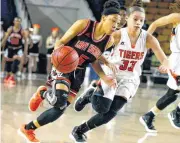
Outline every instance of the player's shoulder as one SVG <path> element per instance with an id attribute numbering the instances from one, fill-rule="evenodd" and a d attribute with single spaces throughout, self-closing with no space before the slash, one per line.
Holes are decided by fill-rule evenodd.
<path id="1" fill-rule="evenodd" d="M 80 19 L 76 21 L 75 24 L 77 24 L 81 27 L 85 27 L 84 28 L 92 22 L 95 22 L 93 20 L 89 19 Z"/>

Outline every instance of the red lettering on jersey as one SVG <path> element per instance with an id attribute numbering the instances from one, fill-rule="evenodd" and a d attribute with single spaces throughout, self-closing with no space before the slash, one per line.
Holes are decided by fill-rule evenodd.
<path id="1" fill-rule="evenodd" d="M 90 58 L 85 55 L 83 53 L 79 58 L 79 64 L 77 64 L 81 66 L 85 61 L 89 59 Z"/>
<path id="2" fill-rule="evenodd" d="M 119 69 L 125 71 L 126 70 L 132 72 L 133 72 L 135 66 L 137 62 L 138 61 L 136 61 L 122 60 L 123 64 L 122 62 L 122 65 L 119 66 Z"/>
<path id="3" fill-rule="evenodd" d="M 126 52 L 128 51 L 124 50 L 124 54 L 123 58 L 126 58 Z"/>
<path id="4" fill-rule="evenodd" d="M 132 59 L 139 60 L 143 59 L 144 55 L 144 52 L 138 52 L 125 50 L 119 49 L 120 54 L 120 58 L 121 57 L 128 59 Z"/>
<path id="5" fill-rule="evenodd" d="M 89 47 L 87 52 L 88 52 L 94 56 L 97 58 L 95 59 L 99 58 L 102 53 L 99 48 L 94 45 L 91 44 L 90 47 Z"/>
<path id="6" fill-rule="evenodd" d="M 127 51 L 126 54 L 126 58 L 129 59 L 131 58 L 131 51 Z"/>
<path id="7" fill-rule="evenodd" d="M 14 37 L 13 37 L 10 39 L 10 43 L 13 45 L 18 45 L 19 43 L 19 39 Z"/>
<path id="8" fill-rule="evenodd" d="M 88 48 L 89 44 L 89 43 L 82 41 L 78 41 L 75 46 L 75 47 L 84 51 Z"/>
<path id="9" fill-rule="evenodd" d="M 120 56 L 121 58 L 123 55 L 124 50 L 120 49 L 119 48 Z"/>
<path id="10" fill-rule="evenodd" d="M 143 59 L 144 55 L 144 52 L 141 52 L 141 56 L 140 59 Z"/>
<path id="11" fill-rule="evenodd" d="M 131 59 L 136 59 L 136 52 L 133 51 L 131 55 Z"/>
<path id="12" fill-rule="evenodd" d="M 136 59 L 139 60 L 140 58 L 140 52 L 136 52 Z"/>

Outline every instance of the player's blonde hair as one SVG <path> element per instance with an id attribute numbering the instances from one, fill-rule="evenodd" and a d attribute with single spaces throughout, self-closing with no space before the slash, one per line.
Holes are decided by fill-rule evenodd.
<path id="1" fill-rule="evenodd" d="M 128 14 L 129 15 L 136 11 L 142 12 L 145 13 L 145 9 L 144 11 L 142 0 L 134 0 L 132 4 L 130 6 L 127 12 Z"/>

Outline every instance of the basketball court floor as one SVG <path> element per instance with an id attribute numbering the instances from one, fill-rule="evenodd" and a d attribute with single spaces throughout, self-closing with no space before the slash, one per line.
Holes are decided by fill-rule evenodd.
<path id="1" fill-rule="evenodd" d="M 88 143 L 180 143 L 180 130 L 176 130 L 171 126 L 167 117 L 167 113 L 176 107 L 178 100 L 174 104 L 170 106 L 159 115 L 156 119 L 155 125 L 158 130 L 158 134 L 150 134 L 146 133 L 143 126 L 139 122 L 139 117 L 144 113 L 150 109 L 156 102 L 166 91 L 166 87 L 161 85 L 154 85 L 153 88 L 148 88 L 142 84 L 133 100 L 126 105 L 119 113 L 117 117 L 109 123 L 88 133 Z M 49 107 L 48 103 L 44 103 L 44 104 L 38 111 L 31 113 L 28 109 L 28 102 L 33 93 L 37 88 L 40 85 L 44 84 L 44 81 L 40 80 L 25 80 L 20 82 L 14 87 L 8 87 L 1 83 L 1 117 L 2 121 L 1 128 L 1 143 L 25 143 L 27 142 L 16 133 L 21 124 L 26 123 L 34 119 L 43 111 L 51 107 Z M 78 125 L 90 117 L 95 114 L 90 105 L 83 110 L 83 112 L 78 113 L 74 111 L 72 104 L 62 117 L 53 123 L 48 125 L 41 128 L 36 131 L 37 137 L 44 143 L 73 143 L 71 139 L 69 139 L 69 134 L 74 126 Z"/>

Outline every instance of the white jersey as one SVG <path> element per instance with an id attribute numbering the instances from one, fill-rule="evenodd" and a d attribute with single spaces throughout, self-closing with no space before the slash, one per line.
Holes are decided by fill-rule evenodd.
<path id="1" fill-rule="evenodd" d="M 121 39 L 119 43 L 115 49 L 113 54 L 111 58 L 111 62 L 115 64 L 117 67 L 119 71 L 117 74 L 117 76 L 131 78 L 139 78 L 139 76 L 141 75 L 142 69 L 141 71 L 141 66 L 143 62 L 147 52 L 146 43 L 147 31 L 143 30 L 141 32 L 135 46 L 133 47 L 132 47 L 129 36 L 128 35 L 127 28 L 122 28 L 121 31 Z"/>
<path id="2" fill-rule="evenodd" d="M 31 38 L 33 42 L 33 44 L 35 44 L 39 43 L 42 37 L 40 36 L 42 35 L 36 35 L 32 34 L 31 37 Z"/>
<path id="3" fill-rule="evenodd" d="M 174 28 L 172 30 L 172 34 L 170 44 L 170 48 L 172 52 L 180 52 L 180 24 L 179 24 Z"/>
<path id="4" fill-rule="evenodd" d="M 171 67 L 172 72 L 176 74 L 176 75 L 180 75 L 180 24 L 178 24 L 175 29 L 174 27 L 172 31 L 172 36 L 170 44 L 170 48 L 172 52 L 170 56 L 169 55 L 169 59 Z M 180 90 L 180 86 L 176 84 L 178 83 L 177 82 L 170 73 L 168 73 L 169 77 L 167 84 L 170 88 L 176 90 Z"/>

